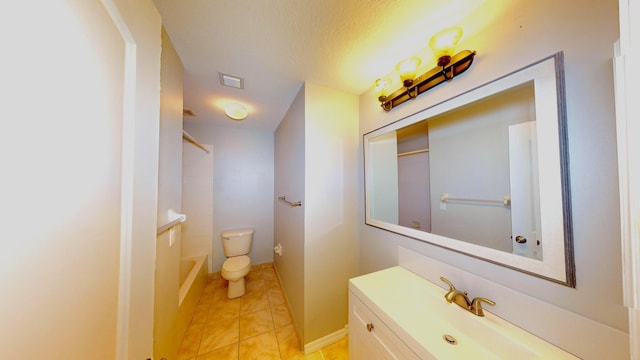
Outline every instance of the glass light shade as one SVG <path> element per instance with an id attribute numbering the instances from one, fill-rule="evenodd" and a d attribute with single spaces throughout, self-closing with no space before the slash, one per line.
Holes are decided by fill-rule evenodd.
<path id="1" fill-rule="evenodd" d="M 390 83 L 388 79 L 381 78 L 383 79 L 377 79 L 374 84 L 374 90 L 375 94 L 379 100 L 379 101 L 383 101 L 385 99 L 389 92 Z M 382 100 L 379 99 L 384 99 Z"/>
<path id="2" fill-rule="evenodd" d="M 247 108 L 243 105 L 235 102 L 229 102 L 225 107 L 225 114 L 230 118 L 234 120 L 243 120 L 248 117 L 248 112 Z"/>
<path id="3" fill-rule="evenodd" d="M 421 59 L 415 56 L 401 61 L 396 67 L 396 69 L 400 75 L 400 79 L 407 88 L 407 84 L 411 85 L 417 74 L 417 70 L 421 63 Z"/>
<path id="4" fill-rule="evenodd" d="M 462 35 L 462 29 L 459 27 L 452 27 L 443 30 L 435 34 L 430 40 L 429 45 L 433 52 L 436 59 L 438 59 L 438 65 L 443 66 L 447 64 L 454 53 L 456 46 Z M 446 62 L 442 65 L 443 58 L 446 58 Z"/>

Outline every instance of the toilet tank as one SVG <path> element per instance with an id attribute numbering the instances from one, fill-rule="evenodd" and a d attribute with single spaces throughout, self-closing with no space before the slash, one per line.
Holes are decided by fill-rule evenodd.
<path id="1" fill-rule="evenodd" d="M 233 230 L 225 231 L 221 234 L 224 253 L 226 257 L 245 255 L 249 253 L 251 249 L 252 242 L 254 231 L 254 229 L 241 229 L 237 230 Z"/>

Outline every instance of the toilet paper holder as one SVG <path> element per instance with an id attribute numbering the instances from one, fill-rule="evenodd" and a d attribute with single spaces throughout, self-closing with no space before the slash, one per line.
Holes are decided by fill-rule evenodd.
<path id="1" fill-rule="evenodd" d="M 282 256 L 282 247 L 281 243 L 278 243 L 274 248 L 274 253 L 279 254 L 277 255 Z"/>

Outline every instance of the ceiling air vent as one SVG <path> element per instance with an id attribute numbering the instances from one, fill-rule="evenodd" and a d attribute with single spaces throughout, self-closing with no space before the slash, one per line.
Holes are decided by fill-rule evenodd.
<path id="1" fill-rule="evenodd" d="M 219 72 L 220 83 L 224 86 L 232 87 L 235 88 L 240 89 L 244 89 L 244 80 L 243 78 L 227 74 L 221 73 Z"/>

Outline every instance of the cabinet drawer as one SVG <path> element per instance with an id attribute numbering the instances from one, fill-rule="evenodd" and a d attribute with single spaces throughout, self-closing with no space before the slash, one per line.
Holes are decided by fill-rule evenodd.
<path id="1" fill-rule="evenodd" d="M 419 358 L 401 339 L 356 296 L 351 291 L 349 294 L 349 304 L 350 360 L 365 360 L 378 359 L 419 360 Z"/>

